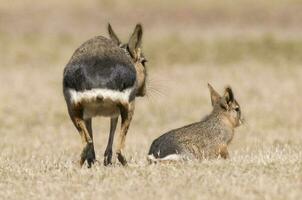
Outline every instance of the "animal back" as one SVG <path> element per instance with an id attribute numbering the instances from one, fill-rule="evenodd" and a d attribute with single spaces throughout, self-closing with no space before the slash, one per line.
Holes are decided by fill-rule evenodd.
<path id="1" fill-rule="evenodd" d="M 130 59 L 123 50 L 110 40 L 102 36 L 98 36 L 82 44 L 74 53 L 64 70 L 64 78 L 63 80 L 64 88 L 70 88 L 79 91 L 89 90 L 97 88 L 98 89 L 108 89 L 117 91 L 121 91 L 134 86 L 136 79 L 136 73 L 135 68 Z"/>

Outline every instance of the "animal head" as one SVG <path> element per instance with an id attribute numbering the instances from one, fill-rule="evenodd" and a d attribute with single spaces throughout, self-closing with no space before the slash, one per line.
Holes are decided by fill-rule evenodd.
<path id="1" fill-rule="evenodd" d="M 137 24 L 128 42 L 129 43 L 121 43 L 121 42 L 113 30 L 110 24 L 108 24 L 108 30 L 110 38 L 110 39 L 126 52 L 126 54 L 130 56 L 134 64 L 136 70 L 137 78 L 137 91 L 136 96 L 144 96 L 146 93 L 146 75 L 147 77 L 146 65 L 145 65 L 147 61 L 142 52 L 142 39 L 143 31 L 142 26 L 141 24 Z"/>
<path id="2" fill-rule="evenodd" d="M 232 127 L 237 127 L 242 124 L 243 120 L 241 112 L 241 109 L 239 104 L 234 97 L 233 91 L 232 90 L 229 86 L 225 88 L 224 95 L 222 96 L 218 94 L 210 84 L 208 84 L 208 87 L 210 91 L 211 100 L 213 108 L 213 112 L 219 113 L 223 118 L 223 120 L 227 120 L 227 123 L 230 123 Z"/>

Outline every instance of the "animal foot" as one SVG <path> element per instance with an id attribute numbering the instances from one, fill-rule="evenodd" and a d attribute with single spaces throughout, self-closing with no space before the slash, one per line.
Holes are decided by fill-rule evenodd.
<path id="1" fill-rule="evenodd" d="M 92 143 L 90 143 L 86 145 L 83 150 L 81 154 L 81 158 L 80 163 L 81 167 L 85 162 L 86 161 L 87 161 L 88 167 L 89 168 L 91 168 L 91 166 L 95 161 L 96 159 L 95 154 L 94 147 Z"/>
<path id="2" fill-rule="evenodd" d="M 117 153 L 117 157 L 120 163 L 124 166 L 128 165 L 127 164 L 127 162 L 125 158 L 121 153 Z"/>
<path id="3" fill-rule="evenodd" d="M 104 166 L 112 165 L 112 150 L 107 150 L 107 148 L 104 154 Z"/>

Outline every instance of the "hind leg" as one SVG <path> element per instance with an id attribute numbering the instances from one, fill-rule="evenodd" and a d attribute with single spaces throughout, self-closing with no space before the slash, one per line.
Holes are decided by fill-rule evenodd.
<path id="1" fill-rule="evenodd" d="M 81 137 L 83 145 L 82 152 L 81 151 L 80 166 L 84 165 L 85 160 L 86 162 L 87 160 L 88 168 L 90 168 L 92 163 L 94 163 L 95 159 L 95 155 L 93 141 L 91 124 L 91 120 L 87 120 L 85 121 L 82 117 L 82 109 L 79 107 L 75 108 L 71 108 L 69 107 L 68 109 L 70 117 L 73 123 L 77 129 Z"/>
<path id="2" fill-rule="evenodd" d="M 127 166 L 127 162 L 125 158 L 122 153 L 122 151 L 125 145 L 125 141 L 128 130 L 131 122 L 134 111 L 134 101 L 133 101 L 128 104 L 120 107 L 121 115 L 121 130 L 118 138 L 117 151 L 117 157 L 120 163 L 125 166 L 126 164 Z"/>
<path id="3" fill-rule="evenodd" d="M 110 164 L 112 164 L 112 148 L 114 137 L 115 132 L 118 121 L 118 117 L 113 117 L 115 118 L 111 118 L 110 127 L 110 132 L 108 142 L 104 155 L 104 165 L 106 166 Z"/>
<path id="4" fill-rule="evenodd" d="M 87 157 L 87 160 L 89 166 L 89 163 L 94 163 L 96 159 L 96 157 L 94 147 L 93 135 L 92 126 L 92 119 L 90 118 L 88 119 L 86 119 L 85 122 L 86 127 L 90 137 L 92 140 L 92 146 L 90 151 L 92 151 L 90 156 Z"/>

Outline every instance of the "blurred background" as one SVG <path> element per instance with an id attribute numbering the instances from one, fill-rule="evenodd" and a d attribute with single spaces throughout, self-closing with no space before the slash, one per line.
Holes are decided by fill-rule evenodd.
<path id="1" fill-rule="evenodd" d="M 75 49 L 85 41 L 97 35 L 107 36 L 107 25 L 109 21 L 122 41 L 127 42 L 137 22 L 142 23 L 144 28 L 143 43 L 143 50 L 148 62 L 148 97 L 137 100 L 135 115 L 126 141 L 126 155 L 132 164 L 144 164 L 147 151 L 153 139 L 167 131 L 199 120 L 212 110 L 207 85 L 209 81 L 221 94 L 225 85 L 231 85 L 246 119 L 246 124 L 237 130 L 229 153 L 237 158 L 247 155 L 261 154 L 271 147 L 280 147 L 290 155 L 301 160 L 300 148 L 302 143 L 301 137 L 302 123 L 301 109 L 302 73 L 302 1 L 298 0 L 257 0 L 225 1 L 213 0 L 176 0 L 170 1 L 154 0 L 146 1 L 134 0 L 128 1 L 106 0 L 67 1 L 51 0 L 42 1 L 28 0 L 0 0 L 0 129 L 1 142 L 0 146 L 3 175 L 9 183 L 20 179 L 23 184 L 30 173 L 34 177 L 49 172 L 49 166 L 57 166 L 61 170 L 79 158 L 81 141 L 68 116 L 62 92 L 62 72 Z M 98 118 L 93 121 L 97 159 L 102 160 L 109 131 L 109 119 Z M 272 197 L 282 197 L 278 191 L 285 195 L 291 189 L 298 195 L 301 191 L 297 189 L 284 187 L 289 182 L 276 182 L 277 178 L 263 179 L 263 185 L 276 184 L 277 189 L 272 191 Z M 7 183 L 4 188 L 6 192 L 11 191 L 29 195 L 26 191 L 41 191 L 34 182 L 29 181 L 27 185 L 17 189 Z M 51 176 L 57 176 L 58 183 L 65 183 L 55 171 Z M 178 194 L 177 191 L 167 189 L 168 194 Z M 193 182 L 191 194 L 195 192 Z M 240 187 L 250 188 L 249 184 Z M 225 192 L 222 188 L 221 195 Z"/>
<path id="2" fill-rule="evenodd" d="M 82 1 L 78 0 L 68 1 L 60 1 L 56 0 L 39 2 L 32 0 L 17 1 L 13 0 L 9 2 L 2 1 L 0 13 L 1 37 L 1 45 L 7 47 L 2 49 L 1 56 L 1 66 L 11 65 L 12 59 L 18 63 L 34 65 L 52 65 L 67 60 L 74 49 L 87 39 L 96 35 L 107 35 L 106 26 L 109 21 L 122 38 L 126 40 L 137 22 L 142 22 L 145 28 L 144 43 L 145 49 L 153 68 L 165 64 L 213 63 L 223 65 L 238 63 L 249 60 L 250 61 L 279 65 L 285 63 L 298 64 L 301 60 L 301 45 L 300 35 L 302 19 L 301 7 L 302 3 L 298 0 L 280 1 L 282 0 L 266 1 L 257 0 L 253 1 L 246 0 L 236 1 L 210 1 L 205 0 L 195 1 L 162 1 L 158 0 L 150 1 L 141 1 L 137 0 L 125 1 L 106 0 L 102 1 L 92 0 Z"/>

